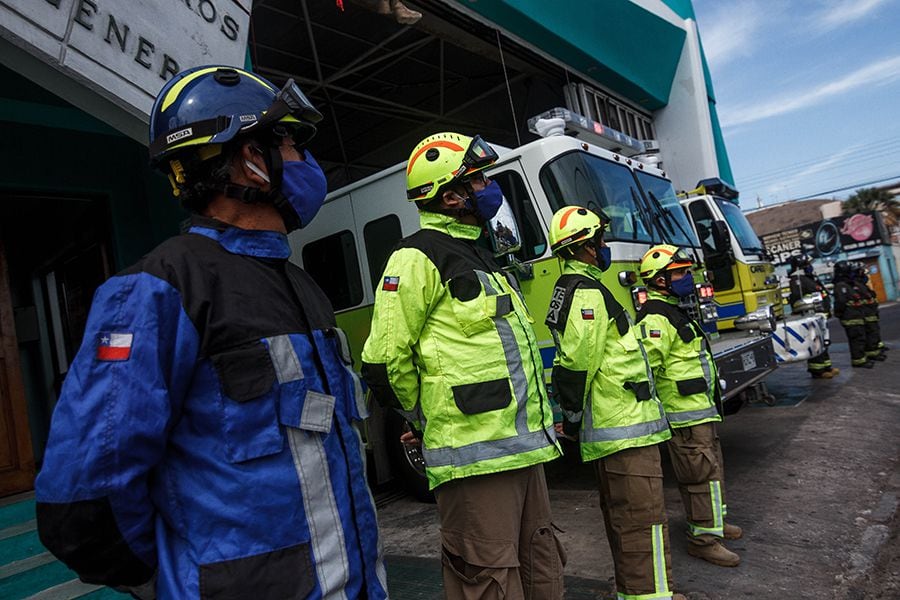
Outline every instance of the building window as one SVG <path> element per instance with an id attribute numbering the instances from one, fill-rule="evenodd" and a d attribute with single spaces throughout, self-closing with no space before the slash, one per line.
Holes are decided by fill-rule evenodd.
<path id="1" fill-rule="evenodd" d="M 369 222 L 364 226 L 363 235 L 371 281 L 373 291 L 377 289 L 387 261 L 395 246 L 402 236 L 402 232 L 399 219 L 394 213 Z"/>
<path id="2" fill-rule="evenodd" d="M 306 244 L 302 252 L 303 266 L 331 300 L 334 310 L 341 310 L 358 305 L 363 299 L 363 290 L 354 236 L 348 229 Z"/>

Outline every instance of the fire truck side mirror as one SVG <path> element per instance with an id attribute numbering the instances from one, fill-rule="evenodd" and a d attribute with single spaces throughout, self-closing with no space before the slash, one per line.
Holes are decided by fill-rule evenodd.
<path id="1" fill-rule="evenodd" d="M 734 262 L 734 257 L 731 245 L 731 235 L 726 222 L 717 220 L 713 222 L 711 230 L 713 242 L 715 248 L 715 252 L 707 252 L 705 259 L 707 267 L 714 270 L 730 267 Z"/>

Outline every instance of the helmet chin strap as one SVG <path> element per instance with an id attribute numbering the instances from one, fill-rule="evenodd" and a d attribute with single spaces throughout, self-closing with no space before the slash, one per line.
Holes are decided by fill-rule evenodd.
<path id="1" fill-rule="evenodd" d="M 653 285 L 649 286 L 656 290 L 672 294 L 671 285 L 671 278 L 670 271 L 664 270 L 662 273 L 657 275 L 653 280 Z M 661 287 L 656 283 L 656 279 L 661 276 L 665 281 L 665 285 Z"/>
<path id="2" fill-rule="evenodd" d="M 273 145 L 266 151 L 257 148 L 256 150 L 263 156 L 269 175 L 249 160 L 244 161 L 248 168 L 270 185 L 270 191 L 266 192 L 259 188 L 232 184 L 225 185 L 222 191 L 228 197 L 236 199 L 248 204 L 257 203 L 271 203 L 278 211 L 288 231 L 299 228 L 300 224 L 299 217 L 285 196 L 281 193 L 281 186 L 283 171 L 283 161 L 279 146 Z"/>
<path id="3" fill-rule="evenodd" d="M 441 214 L 459 219 L 466 216 L 475 215 L 477 218 L 478 212 L 474 209 L 469 207 L 464 204 L 462 208 L 426 208 L 426 210 L 430 210 L 430 212 Z M 474 190 L 472 190 L 470 185 L 466 184 L 467 191 L 470 195 L 467 199 L 451 190 L 451 193 L 465 201 L 470 199 L 473 204 L 477 203 L 474 199 Z M 432 202 L 436 203 L 440 198 L 435 198 Z M 424 207 L 428 207 L 427 203 Z"/>

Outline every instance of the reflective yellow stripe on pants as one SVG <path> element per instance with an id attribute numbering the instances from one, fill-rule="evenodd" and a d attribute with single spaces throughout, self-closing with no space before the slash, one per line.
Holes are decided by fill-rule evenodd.
<path id="1" fill-rule="evenodd" d="M 671 600 L 672 594 L 668 588 L 667 571 L 665 557 L 665 547 L 662 524 L 657 524 L 652 526 L 652 544 L 655 588 L 655 592 L 650 594 L 628 595 L 630 594 L 617 593 L 617 600 Z"/>

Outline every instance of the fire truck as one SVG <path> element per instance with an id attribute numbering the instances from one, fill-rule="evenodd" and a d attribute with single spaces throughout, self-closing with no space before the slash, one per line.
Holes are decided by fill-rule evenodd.
<path id="1" fill-rule="evenodd" d="M 809 299 L 789 316 L 785 316 L 780 285 L 773 261 L 739 207 L 737 190 L 717 178 L 699 181 L 696 189 L 679 195 L 679 200 L 689 217 L 698 241 L 714 292 L 716 310 L 719 316 L 718 328 L 726 338 L 729 331 L 760 327 L 769 321 L 775 358 L 780 363 L 803 361 L 820 354 L 829 343 L 827 317 L 822 310 L 817 311 L 815 299 Z M 761 399 L 771 400 L 765 392 Z"/>
<path id="2" fill-rule="evenodd" d="M 606 239 L 612 253 L 612 265 L 603 275 L 603 282 L 623 306 L 634 308 L 641 298 L 638 276 L 640 258 L 654 244 L 667 243 L 686 248 L 700 258 L 702 254 L 699 242 L 665 172 L 637 158 L 645 149 L 644 143 L 566 109 L 554 109 L 529 120 L 529 127 L 542 138 L 515 148 L 496 147 L 500 158 L 485 174 L 500 185 L 505 199 L 500 211 L 487 227 L 485 243 L 490 243 L 497 261 L 516 274 L 532 316 L 548 381 L 555 350 L 551 334 L 542 321 L 562 266 L 550 251 L 546 235 L 553 212 L 571 203 L 603 211 L 612 219 Z M 396 242 L 419 229 L 418 208 L 405 197 L 405 164 L 400 164 L 330 193 L 316 219 L 309 226 L 290 235 L 294 258 L 321 286 L 334 304 L 339 326 L 346 332 L 357 366 L 364 341 L 369 334 L 375 290 L 381 280 L 383 268 Z M 749 328 L 725 339 L 717 333 L 717 317 L 711 285 L 701 283 L 691 305 L 713 339 L 713 350 L 718 365 L 726 410 L 743 402 L 776 366 L 770 336 L 762 327 Z M 396 475 L 408 481 L 416 495 L 425 495 L 421 453 L 414 447 L 401 445 L 398 438 L 406 425 L 398 415 L 373 406 L 366 433 L 377 483 Z"/>

